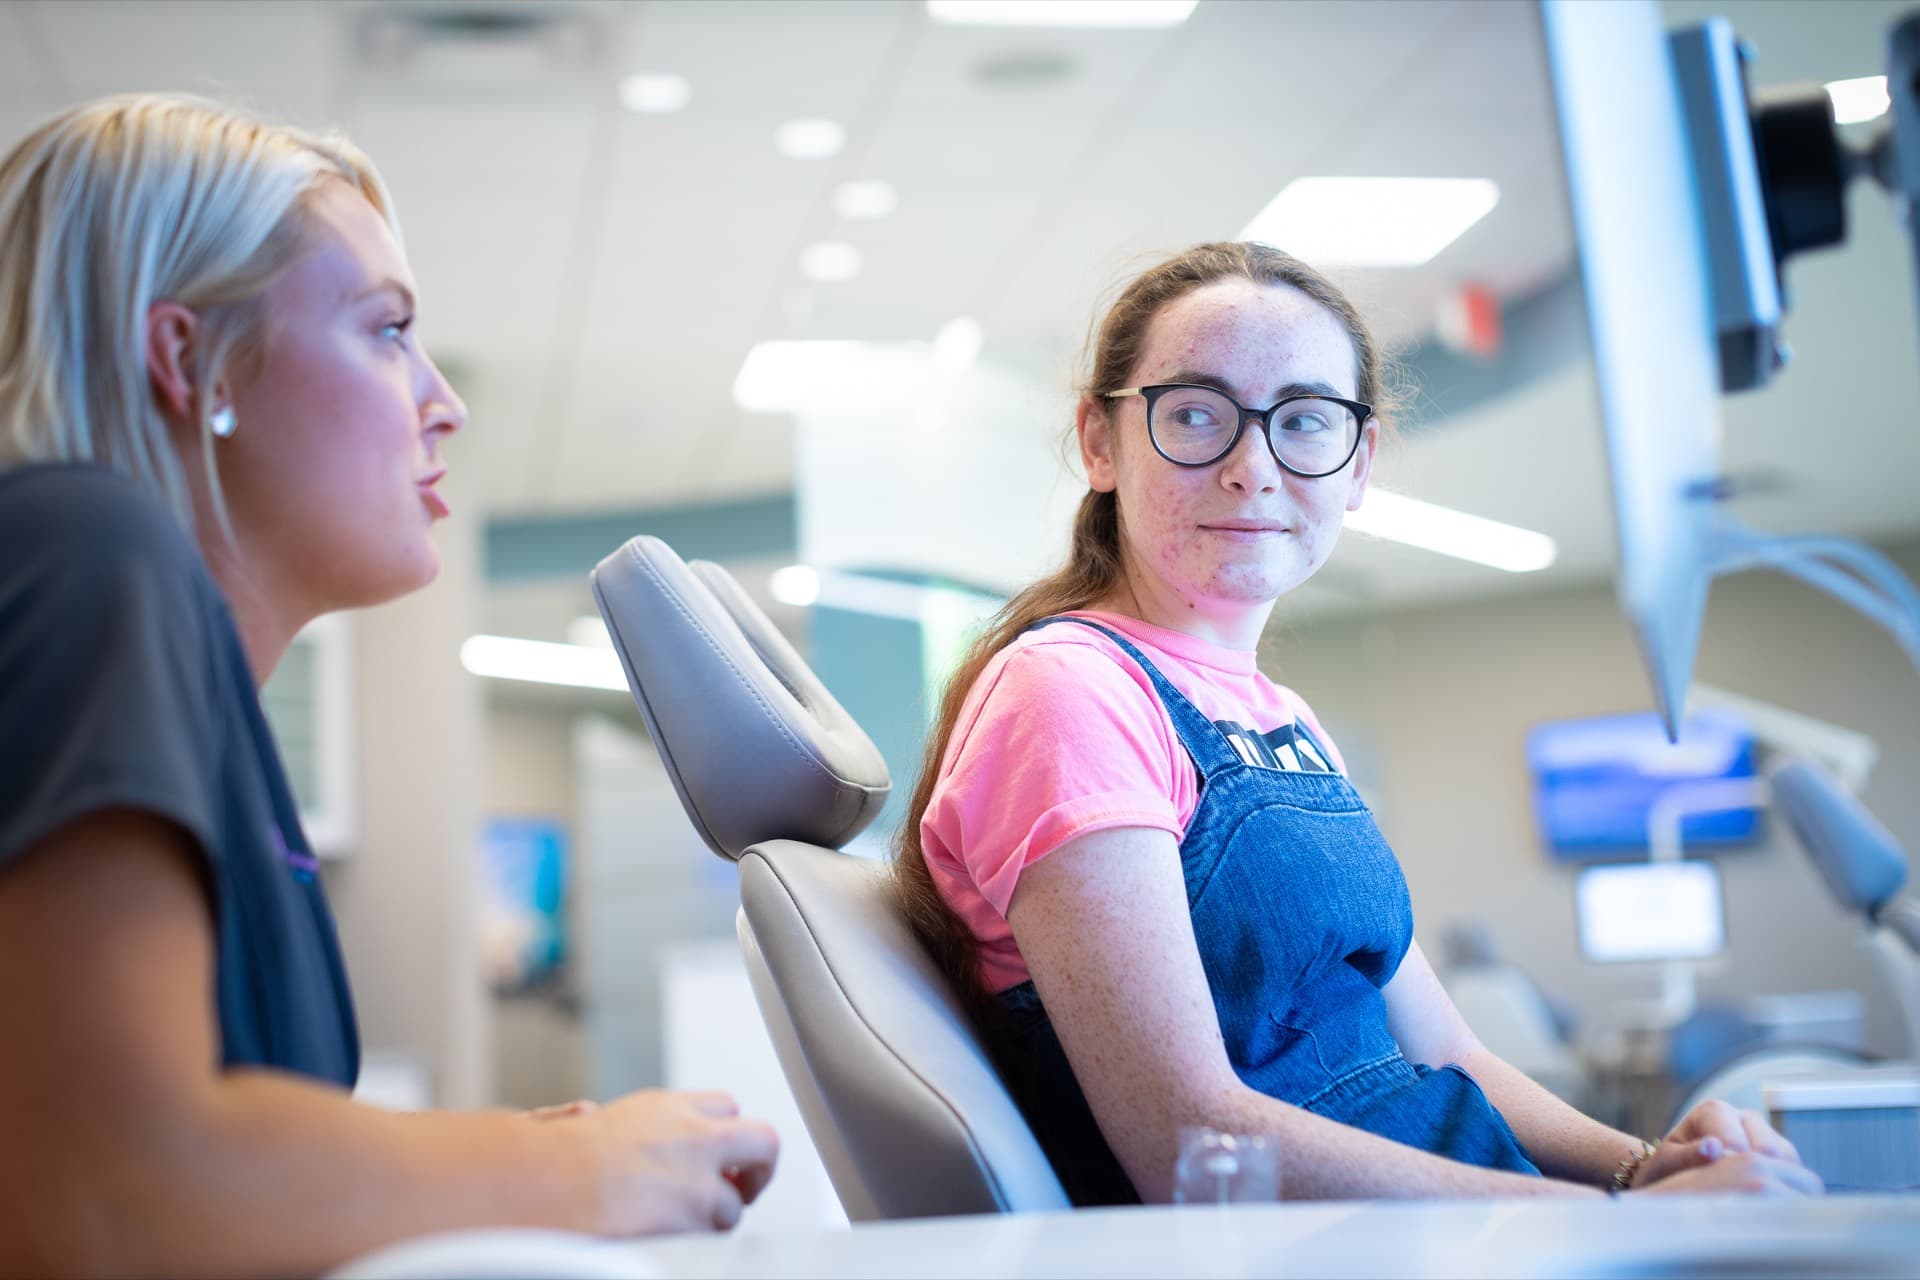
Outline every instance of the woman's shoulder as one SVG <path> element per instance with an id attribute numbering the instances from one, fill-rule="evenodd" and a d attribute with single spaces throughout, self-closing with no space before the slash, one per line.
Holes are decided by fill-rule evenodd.
<path id="1" fill-rule="evenodd" d="M 89 464 L 33 464 L 0 472 L 0 616 L 13 639 L 27 645 L 35 635 L 68 636 L 67 644 L 80 645 L 83 632 L 94 643 L 146 643 L 171 639 L 201 644 L 210 640 L 209 619 L 225 607 L 188 530 L 160 498 L 135 481 L 107 467 Z"/>
<path id="2" fill-rule="evenodd" d="M 1162 721 L 1165 716 L 1146 676 L 1107 635 L 1089 626 L 1062 621 L 1023 632 L 991 658 L 975 682 L 958 728 L 958 737 L 968 738 L 980 723 L 1025 723 L 1028 731 L 1051 735 L 1073 732 L 1073 728 L 1105 720 L 1137 725 Z"/>
<path id="3" fill-rule="evenodd" d="M 135 577 L 197 588 L 211 579 L 187 528 L 157 494 L 111 467 L 84 463 L 29 464 L 0 472 L 0 599 L 33 584 L 62 584 L 69 592 Z"/>

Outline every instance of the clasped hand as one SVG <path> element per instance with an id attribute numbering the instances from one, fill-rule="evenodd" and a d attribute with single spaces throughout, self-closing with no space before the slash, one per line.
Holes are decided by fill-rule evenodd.
<path id="1" fill-rule="evenodd" d="M 1640 1167 L 1631 1187 L 1636 1192 L 1671 1193 L 1735 1193 L 1781 1195 L 1818 1195 L 1825 1191 L 1819 1175 L 1804 1166 L 1795 1147 L 1756 1112 L 1740 1110 L 1723 1101 L 1709 1099 L 1688 1112 Z"/>
<path id="2" fill-rule="evenodd" d="M 733 1227 L 771 1178 L 779 1145 L 775 1131 L 763 1123 L 739 1118 L 733 1099 L 722 1093 L 643 1090 L 599 1106 L 586 1100 L 535 1110 L 529 1116 L 543 1123 L 577 1126 L 596 1169 L 601 1195 L 588 1229 L 602 1235 L 623 1236 Z"/>

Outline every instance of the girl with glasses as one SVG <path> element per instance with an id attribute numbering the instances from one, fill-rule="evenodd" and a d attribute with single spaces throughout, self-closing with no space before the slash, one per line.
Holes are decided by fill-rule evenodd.
<path id="1" fill-rule="evenodd" d="M 1204 244 L 1148 270 L 1125 289 L 1097 329 L 1074 427 L 1087 479 L 1066 567 L 1014 597 L 964 660 L 941 706 L 894 865 L 900 906 L 975 1010 L 1010 1087 L 1076 1204 L 1168 1200 L 1182 1126 L 1277 1138 L 1289 1197 L 1593 1195 L 1609 1190 L 1818 1192 L 1819 1181 L 1764 1121 L 1709 1102 L 1656 1146 L 1587 1118 L 1488 1052 L 1459 1017 L 1413 938 L 1412 906 L 1399 865 L 1345 776 L 1339 752 L 1302 698 L 1257 671 L 1254 650 L 1276 602 L 1327 562 L 1346 513 L 1363 503 L 1380 431 L 1381 359 L 1364 323 L 1341 293 L 1306 265 L 1261 244 Z"/>
<path id="2" fill-rule="evenodd" d="M 413 327 L 417 295 L 386 189 L 369 160 L 346 141 L 273 126 L 200 101 L 140 95 L 93 102 L 50 119 L 0 160 L 0 1196 L 0 1274 L 312 1275 L 398 1238 L 481 1225 L 543 1226 L 615 1234 L 730 1226 L 771 1174 L 776 1137 L 717 1094 L 648 1093 L 535 1113 L 397 1114 L 354 1103 L 358 1037 L 334 925 L 256 694 L 305 623 L 327 611 L 377 604 L 426 585 L 438 568 L 429 529 L 444 516 L 442 447 L 467 416 Z"/>

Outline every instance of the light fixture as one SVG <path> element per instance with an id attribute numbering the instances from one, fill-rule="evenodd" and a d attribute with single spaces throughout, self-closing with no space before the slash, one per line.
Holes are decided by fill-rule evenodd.
<path id="1" fill-rule="evenodd" d="M 570 621 L 566 629 L 567 642 L 582 648 L 611 649 L 613 645 L 612 639 L 603 619 L 598 613 L 578 616 Z"/>
<path id="2" fill-rule="evenodd" d="M 901 580 L 839 570 L 819 570 L 809 565 L 797 564 L 781 568 L 773 573 L 769 588 L 776 599 L 795 606 L 820 606 L 903 621 L 924 622 L 930 610 L 958 610 L 961 616 L 976 620 L 992 613 L 1005 603 L 1004 598 L 961 587 Z"/>
<path id="3" fill-rule="evenodd" d="M 810 566 L 801 563 L 780 568 L 770 575 L 769 590 L 774 599 L 782 603 L 798 607 L 809 606 L 816 602 L 820 593 L 820 580 L 818 572 Z"/>
<path id="4" fill-rule="evenodd" d="M 836 122 L 821 118 L 803 118 L 786 121 L 775 130 L 775 145 L 782 155 L 797 159 L 810 159 L 830 157 L 839 153 L 845 145 L 846 136 L 844 128 Z"/>
<path id="5" fill-rule="evenodd" d="M 969 368 L 976 361 L 983 346 L 983 331 L 977 321 L 965 316 L 954 318 L 943 325 L 934 338 L 932 352 L 936 364 L 945 369 L 956 372 Z"/>
<path id="6" fill-rule="evenodd" d="M 577 645 L 490 635 L 474 635 L 463 643 L 460 650 L 461 664 L 472 674 L 485 677 L 625 692 L 628 686 L 618 657 L 611 648 L 590 648 Z"/>
<path id="7" fill-rule="evenodd" d="M 1304 177 L 1291 182 L 1236 237 L 1269 244 L 1314 265 L 1324 267 L 1412 267 L 1429 261 L 1492 210 L 1500 197 L 1496 184 L 1484 179 Z"/>
<path id="8" fill-rule="evenodd" d="M 832 202 L 836 213 L 843 218 L 867 220 L 886 217 L 896 209 L 898 202 L 897 192 L 891 184 L 881 180 L 848 180 L 837 185 L 832 192 Z"/>
<path id="9" fill-rule="evenodd" d="M 861 269 L 862 259 L 858 248 L 843 242 L 821 242 L 807 246 L 800 254 L 799 267 L 802 274 L 811 280 L 823 283 L 841 282 L 853 278 Z"/>
<path id="10" fill-rule="evenodd" d="M 688 105 L 691 95 L 690 83 L 683 77 L 667 73 L 634 73 L 623 78 L 618 87 L 619 100 L 625 109 L 636 114 L 664 114 L 680 111 Z"/>
<path id="11" fill-rule="evenodd" d="M 923 387 L 927 344 L 886 344 L 841 340 L 767 340 L 750 348 L 733 383 L 735 404 L 747 412 L 799 413 L 814 410 L 844 415 L 896 410 L 910 403 L 917 388 Z"/>
<path id="12" fill-rule="evenodd" d="M 1878 75 L 1827 82 L 1823 87 L 1833 102 L 1835 121 L 1839 124 L 1863 123 L 1877 118 L 1891 109 L 1886 76 Z"/>
<path id="13" fill-rule="evenodd" d="M 953 25 L 1051 27 L 1164 28 L 1183 24 L 1196 8 L 1197 0 L 927 0 L 926 12 L 932 21 Z"/>
<path id="14" fill-rule="evenodd" d="M 1360 510 L 1346 513 L 1345 528 L 1511 572 L 1531 572 L 1547 568 L 1557 559 L 1557 544 L 1547 535 L 1375 488 L 1369 490 Z"/>

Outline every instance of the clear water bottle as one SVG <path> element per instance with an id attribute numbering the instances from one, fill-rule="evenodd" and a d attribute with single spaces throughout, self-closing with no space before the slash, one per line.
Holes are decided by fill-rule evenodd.
<path id="1" fill-rule="evenodd" d="M 1187 1205 L 1274 1202 L 1281 1198 L 1281 1174 L 1279 1146 L 1268 1136 L 1227 1133 L 1202 1126 L 1182 1126 L 1172 1194 L 1174 1203 Z"/>

